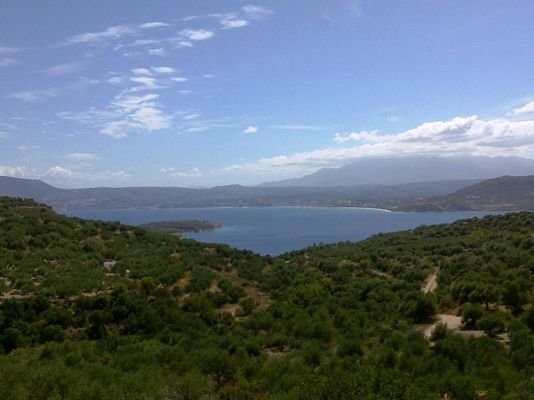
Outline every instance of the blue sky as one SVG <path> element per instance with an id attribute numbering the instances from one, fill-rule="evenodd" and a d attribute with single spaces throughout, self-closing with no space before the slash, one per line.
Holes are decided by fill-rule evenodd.
<path id="1" fill-rule="evenodd" d="M 359 157 L 390 157 L 414 154 L 447 156 L 462 154 L 534 157 L 534 2 L 528 0 L 412 1 L 333 0 L 329 1 L 140 1 L 2 0 L 0 20 L 0 175 L 37 178 L 61 187 L 162 185 L 169 186 L 208 186 L 234 183 L 253 184 L 306 174 L 326 166 L 339 166 Z"/>

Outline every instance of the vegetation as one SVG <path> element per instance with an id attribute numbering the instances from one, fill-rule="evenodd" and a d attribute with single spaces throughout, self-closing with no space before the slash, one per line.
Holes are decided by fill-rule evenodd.
<path id="1" fill-rule="evenodd" d="M 265 257 L 219 245 L 208 245 L 117 223 L 83 220 L 56 215 L 49 207 L 26 200 L 0 197 L 0 398 L 5 399 L 306 399 L 485 399 L 526 400 L 534 397 L 534 214 L 522 213 L 467 220 L 448 225 L 421 227 L 408 232 L 379 235 L 362 242 L 313 247 L 275 257 Z M 464 318 L 460 331 L 439 324 L 429 337 L 423 331 L 434 321 L 440 313 Z M 437 271 L 437 289 L 423 292 L 425 280 Z"/>

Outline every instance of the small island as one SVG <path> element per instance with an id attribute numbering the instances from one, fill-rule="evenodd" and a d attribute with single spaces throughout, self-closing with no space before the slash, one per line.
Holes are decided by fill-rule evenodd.
<path id="1" fill-rule="evenodd" d="M 145 229 L 154 232 L 172 234 L 177 235 L 181 235 L 186 233 L 197 232 L 212 231 L 222 227 L 222 224 L 212 222 L 203 220 L 179 220 L 175 221 L 167 221 L 155 222 L 139 225 Z"/>

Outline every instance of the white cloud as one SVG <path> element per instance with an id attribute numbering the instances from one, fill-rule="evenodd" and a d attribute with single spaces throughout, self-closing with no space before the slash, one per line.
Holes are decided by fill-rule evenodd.
<path id="1" fill-rule="evenodd" d="M 513 110 L 509 113 L 507 115 L 511 116 L 515 116 L 527 114 L 534 114 L 534 101 L 532 101 L 524 105 Z"/>
<path id="2" fill-rule="evenodd" d="M 4 166 L 0 165 L 0 176 L 8 176 L 12 177 L 25 178 L 33 176 L 34 172 L 34 171 L 27 168 L 28 167 L 16 166 Z"/>
<path id="3" fill-rule="evenodd" d="M 117 96 L 106 111 L 93 108 L 83 112 L 63 112 L 57 113 L 57 117 L 67 120 L 75 121 L 79 123 L 87 125 L 99 130 L 102 133 L 115 138 L 122 138 L 132 133 L 148 133 L 169 127 L 172 118 L 164 113 L 157 101 L 160 96 L 156 94 L 132 95 L 126 92 Z"/>
<path id="4" fill-rule="evenodd" d="M 271 127 L 275 129 L 287 130 L 308 131 L 315 131 L 324 130 L 324 127 L 311 125 L 289 124 L 279 124 L 277 125 L 272 125 Z"/>
<path id="5" fill-rule="evenodd" d="M 0 139 L 5 138 L 7 138 L 9 136 L 7 132 L 1 131 L 0 132 Z"/>
<path id="6" fill-rule="evenodd" d="M 33 103 L 43 101 L 47 99 L 55 97 L 58 95 L 58 91 L 54 89 L 44 89 L 42 90 L 36 90 L 22 91 L 9 94 L 7 97 L 27 102 Z"/>
<path id="7" fill-rule="evenodd" d="M 199 132 L 203 132 L 208 130 L 211 129 L 210 127 L 206 126 L 194 126 L 196 127 L 191 127 L 187 129 L 187 131 L 192 133 Z"/>
<path id="8" fill-rule="evenodd" d="M 242 19 L 238 19 L 230 17 L 224 17 L 219 21 L 222 26 L 222 29 L 234 29 L 244 27 L 248 25 L 249 25 L 249 21 Z"/>
<path id="9" fill-rule="evenodd" d="M 242 6 L 241 10 L 247 17 L 257 19 L 261 19 L 270 15 L 273 14 L 273 11 L 260 6 L 252 5 L 247 5 L 243 7 Z"/>
<path id="10" fill-rule="evenodd" d="M 413 129 L 394 134 L 382 134 L 376 131 L 353 132 L 335 135 L 334 140 L 338 143 L 356 142 L 352 147 L 330 147 L 308 152 L 302 152 L 290 155 L 280 155 L 248 163 L 231 165 L 223 170 L 224 172 L 265 173 L 275 168 L 281 171 L 311 171 L 322 166 L 338 166 L 360 157 L 368 157 L 414 155 L 435 155 L 439 156 L 456 155 L 513 156 L 532 158 L 534 154 L 534 120 L 522 121 L 514 121 L 503 119 L 483 120 L 475 116 L 457 117 L 447 121 L 437 121 L 424 123 Z"/>
<path id="11" fill-rule="evenodd" d="M 119 95 L 115 100 L 112 105 L 113 110 L 119 118 L 111 121 L 104 124 L 100 131 L 105 134 L 115 138 L 122 138 L 133 132 L 150 132 L 166 128 L 170 126 L 170 117 L 164 114 L 155 101 L 160 97 L 156 94 L 148 94 L 143 96 L 123 95 Z"/>
<path id="12" fill-rule="evenodd" d="M 177 82 L 179 83 L 188 81 L 190 79 L 183 77 L 175 77 L 171 78 L 172 81 Z"/>
<path id="13" fill-rule="evenodd" d="M 75 153 L 70 153 L 65 156 L 65 158 L 72 160 L 79 161 L 93 161 L 98 160 L 99 157 L 95 154 L 91 153 L 87 153 L 73 152 Z"/>
<path id="14" fill-rule="evenodd" d="M 157 48 L 153 49 L 148 49 L 147 51 L 150 55 L 154 55 L 162 57 L 164 57 L 166 54 L 165 50 L 162 48 Z"/>
<path id="15" fill-rule="evenodd" d="M 193 114 L 189 114 L 181 118 L 184 120 L 191 120 L 196 119 L 201 115 L 198 113 L 191 113 Z"/>
<path id="16" fill-rule="evenodd" d="M 119 183 L 124 182 L 130 179 L 131 175 L 122 170 L 116 171 L 111 171 L 107 170 L 102 172 L 82 172 L 70 170 L 61 166 L 54 166 L 43 171 L 22 166 L 4 166 L 0 165 L 0 175 L 22 178 L 44 179 L 61 183 L 69 182 L 71 184 L 75 182 L 88 182 L 86 181 L 104 183 Z"/>
<path id="17" fill-rule="evenodd" d="M 169 24 L 157 21 L 153 21 L 155 22 L 150 22 L 144 23 L 138 26 L 142 29 L 145 29 L 162 28 L 170 26 Z"/>
<path id="18" fill-rule="evenodd" d="M 91 44 L 100 43 L 108 39 L 117 39 L 127 35 L 130 35 L 136 32 L 135 30 L 128 26 L 124 25 L 119 25 L 110 27 L 103 31 L 97 32 L 90 32 L 78 34 L 72 36 L 67 39 L 64 44 L 70 45 L 75 44 Z"/>
<path id="19" fill-rule="evenodd" d="M 174 168 L 170 167 L 172 168 L 162 168 L 161 167 L 160 172 L 167 174 L 174 177 L 199 177 L 204 176 L 199 168 L 193 168 L 188 171 L 178 171 Z"/>
<path id="20" fill-rule="evenodd" d="M 216 34 L 212 31 L 203 29 L 185 29 L 180 32 L 181 36 L 189 40 L 195 41 L 199 41 L 206 40 L 211 38 Z"/>
<path id="21" fill-rule="evenodd" d="M 162 66 L 158 67 L 151 67 L 151 70 L 157 73 L 162 74 L 166 74 L 175 73 L 176 71 L 174 68 L 166 66 Z"/>
<path id="22" fill-rule="evenodd" d="M 120 84 L 124 82 L 125 81 L 125 77 L 119 76 L 115 76 L 108 79 L 107 82 L 113 84 Z"/>
<path id="23" fill-rule="evenodd" d="M 253 134 L 257 133 L 258 129 L 258 126 L 248 126 L 247 128 L 243 130 L 243 133 L 248 134 Z"/>
<path id="24" fill-rule="evenodd" d="M 151 76 L 152 74 L 152 73 L 149 69 L 145 68 L 135 68 L 131 70 L 131 72 L 137 75 L 144 75 Z"/>
<path id="25" fill-rule="evenodd" d="M 157 84 L 155 78 L 146 76 L 137 76 L 133 77 L 130 77 L 130 81 L 141 84 L 142 86 L 133 88 L 130 90 L 134 91 L 137 91 L 142 89 L 145 90 L 152 89 L 156 89 L 160 88 Z"/>
<path id="26" fill-rule="evenodd" d="M 339 143 L 343 143 L 351 141 L 355 141 L 374 142 L 378 139 L 379 141 L 378 130 L 372 130 L 374 131 L 369 131 L 353 132 L 345 134 L 336 133 L 334 139 L 335 142 Z"/>
<path id="27" fill-rule="evenodd" d="M 161 40 L 149 39 L 137 39 L 130 45 L 133 46 L 143 46 L 160 44 L 162 42 Z"/>
<path id="28" fill-rule="evenodd" d="M 45 172 L 44 176 L 46 177 L 59 178 L 69 178 L 73 176 L 74 175 L 72 171 L 63 167 L 59 166 L 54 166 Z"/>

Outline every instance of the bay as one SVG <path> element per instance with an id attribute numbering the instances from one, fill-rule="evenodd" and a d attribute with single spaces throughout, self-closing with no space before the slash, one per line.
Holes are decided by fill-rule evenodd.
<path id="1" fill-rule="evenodd" d="M 190 233 L 185 236 L 202 242 L 223 243 L 237 248 L 250 250 L 260 254 L 276 255 L 293 250 L 297 250 L 317 244 L 335 243 L 342 241 L 359 241 L 376 234 L 411 229 L 418 226 L 452 222 L 461 219 L 484 216 L 490 214 L 486 212 L 443 212 L 413 213 L 395 213 L 383 210 L 358 208 L 300 207 L 263 207 L 261 208 L 185 208 L 163 209 L 125 209 L 69 211 L 67 215 L 88 219 L 111 221 L 119 221 L 126 224 L 135 225 L 153 222 L 176 220 L 207 220 L 222 224 L 222 228 L 210 232 Z"/>

